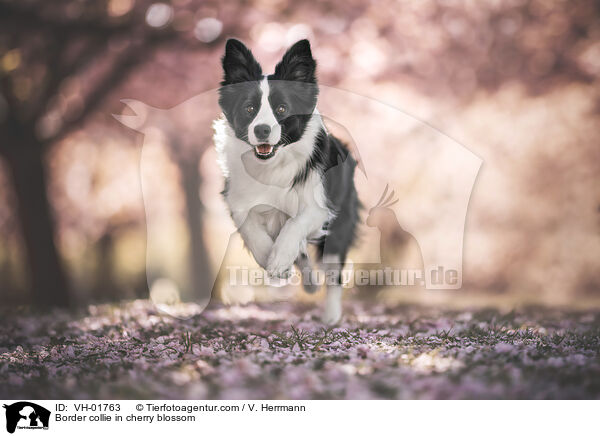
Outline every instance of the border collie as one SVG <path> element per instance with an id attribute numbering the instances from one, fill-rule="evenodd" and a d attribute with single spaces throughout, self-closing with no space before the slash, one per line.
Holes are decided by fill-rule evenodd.
<path id="1" fill-rule="evenodd" d="M 215 122 L 215 143 L 225 180 L 224 197 L 234 222 L 245 244 L 258 264 L 265 269 L 271 278 L 288 278 L 293 264 L 301 271 L 304 288 L 309 293 L 317 290 L 307 247 L 308 243 L 316 245 L 317 261 L 324 267 L 327 288 L 326 305 L 323 321 L 329 324 L 336 324 L 342 316 L 342 297 L 341 274 L 349 248 L 354 241 L 360 206 L 353 179 L 356 162 L 344 144 L 328 132 L 316 107 L 318 93 L 316 66 L 308 40 L 299 41 L 289 48 L 271 75 L 265 75 L 249 49 L 240 40 L 228 39 L 222 61 L 224 76 L 219 93 L 219 103 L 224 116 Z"/>

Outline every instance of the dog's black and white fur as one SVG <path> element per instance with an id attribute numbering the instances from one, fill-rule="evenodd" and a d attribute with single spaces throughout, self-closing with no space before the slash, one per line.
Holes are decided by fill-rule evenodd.
<path id="1" fill-rule="evenodd" d="M 310 284 L 310 263 L 306 243 L 317 245 L 318 261 L 326 267 L 327 289 L 326 307 L 323 320 L 330 324 L 338 323 L 342 313 L 341 271 L 354 238 L 358 220 L 359 202 L 353 180 L 356 163 L 344 145 L 328 133 L 316 108 L 318 92 L 315 63 L 308 40 L 297 41 L 285 54 L 272 75 L 263 75 L 261 67 L 249 49 L 238 40 L 229 39 L 222 61 L 224 76 L 219 93 L 219 101 L 224 117 L 215 122 L 215 142 L 225 180 L 224 196 L 238 230 L 257 263 L 272 277 L 288 277 L 294 262 L 302 272 L 304 287 L 310 293 L 317 289 Z"/>

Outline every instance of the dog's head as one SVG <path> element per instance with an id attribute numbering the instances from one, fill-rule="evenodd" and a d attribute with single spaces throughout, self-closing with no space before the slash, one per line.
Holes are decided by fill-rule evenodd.
<path id="1" fill-rule="evenodd" d="M 257 158 L 264 160 L 272 158 L 280 148 L 297 141 L 301 138 L 316 106 L 318 91 L 315 74 L 316 63 L 313 58 L 308 40 L 297 41 L 285 54 L 282 59 L 276 66 L 274 74 L 263 75 L 261 67 L 249 49 L 238 40 L 231 39 L 226 42 L 225 54 L 222 60 L 224 78 L 221 83 L 219 103 L 227 120 L 238 138 L 244 141 L 252 147 Z"/>

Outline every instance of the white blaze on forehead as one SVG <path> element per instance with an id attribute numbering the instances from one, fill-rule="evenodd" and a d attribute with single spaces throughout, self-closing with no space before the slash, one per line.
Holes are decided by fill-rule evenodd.
<path id="1" fill-rule="evenodd" d="M 265 77 L 260 84 L 260 88 L 262 93 L 259 111 L 255 118 L 248 127 L 248 134 L 249 142 L 253 145 L 257 145 L 264 141 L 259 141 L 255 135 L 254 128 L 258 125 L 264 124 L 268 125 L 271 129 L 267 142 L 272 145 L 277 144 L 281 138 L 281 127 L 276 118 L 268 100 L 270 89 L 267 77 Z"/>

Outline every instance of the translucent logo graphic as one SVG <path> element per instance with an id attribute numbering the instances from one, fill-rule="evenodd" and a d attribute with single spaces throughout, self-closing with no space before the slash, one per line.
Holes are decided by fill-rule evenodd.
<path id="1" fill-rule="evenodd" d="M 196 313 L 204 309 L 214 294 L 227 301 L 234 294 L 235 301 L 258 300 L 263 295 L 287 298 L 300 287 L 311 293 L 328 284 L 328 271 L 341 269 L 340 274 L 329 279 L 345 288 L 378 289 L 382 287 L 420 290 L 461 289 L 463 240 L 469 200 L 482 160 L 456 141 L 396 107 L 346 90 L 319 85 L 317 109 L 310 113 L 276 113 L 290 109 L 275 108 L 259 123 L 233 123 L 223 115 L 218 103 L 224 89 L 204 92 L 170 109 L 159 109 L 134 100 L 122 100 L 127 107 L 116 119 L 126 126 L 143 134 L 140 169 L 147 224 L 147 277 L 152 300 L 164 310 L 178 316 L 186 316 L 177 310 L 179 301 L 195 301 Z M 290 230 L 289 222 L 299 222 L 305 203 L 320 204 L 325 221 L 330 223 L 338 212 L 329 208 L 321 190 L 315 189 L 309 202 L 306 184 L 302 190 L 289 178 L 288 170 L 298 177 L 312 151 L 301 148 L 317 146 L 313 121 L 346 144 L 355 166 L 353 179 L 361 205 L 357 222 L 356 237 L 341 266 L 339 258 L 319 257 L 314 248 L 316 239 L 326 247 L 331 236 L 326 227 L 308 235 Z M 183 186 L 184 198 L 174 201 L 165 194 L 165 185 L 173 181 L 157 179 L 155 168 L 166 160 L 177 169 L 173 174 Z M 277 132 L 280 117 L 304 116 L 306 126 L 299 141 L 285 137 L 286 127 Z M 339 160 L 316 172 L 322 184 L 334 184 L 341 179 L 350 160 Z M 244 179 L 247 191 L 237 190 L 234 198 L 227 198 L 227 190 L 232 178 Z M 241 95 L 250 91 L 231 85 L 230 95 Z M 290 83 L 297 95 L 304 92 L 298 82 Z M 280 167 L 281 178 L 271 177 L 274 167 Z M 243 110 L 260 111 L 249 103 Z M 253 214 L 261 218 L 247 224 Z M 199 207 L 191 207 L 189 202 L 198 202 Z"/>

